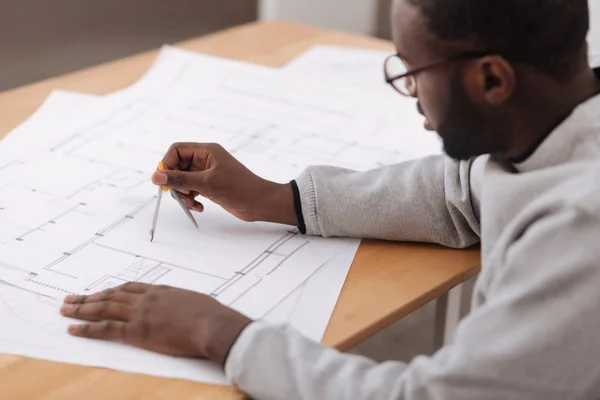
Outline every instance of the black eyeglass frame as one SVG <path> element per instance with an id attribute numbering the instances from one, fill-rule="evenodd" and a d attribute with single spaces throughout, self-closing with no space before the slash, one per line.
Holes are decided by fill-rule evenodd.
<path id="1" fill-rule="evenodd" d="M 465 52 L 433 61 L 422 66 L 408 70 L 400 75 L 394 76 L 389 76 L 387 69 L 388 63 L 395 58 L 399 59 L 402 64 L 406 66 L 406 63 L 399 54 L 393 54 L 387 57 L 384 62 L 384 75 L 386 83 L 390 84 L 394 89 L 402 95 L 410 97 L 414 96 L 414 93 L 405 93 L 394 84 L 397 80 L 413 77 L 418 74 L 429 69 L 441 67 L 448 63 L 472 58 L 480 58 L 492 55 L 497 55 L 498 53 L 490 51 L 468 51 L 470 52 Z M 416 89 L 416 79 L 414 82 Z"/>

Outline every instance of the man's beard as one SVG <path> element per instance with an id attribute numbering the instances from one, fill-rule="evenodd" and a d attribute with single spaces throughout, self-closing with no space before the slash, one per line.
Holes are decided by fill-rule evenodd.
<path id="1" fill-rule="evenodd" d="M 466 160 L 483 154 L 494 153 L 503 149 L 501 143 L 504 136 L 498 134 L 493 120 L 485 117 L 464 91 L 460 77 L 456 76 L 452 78 L 450 93 L 450 102 L 444 119 L 437 130 L 443 141 L 445 153 L 450 157 L 459 160 Z"/>

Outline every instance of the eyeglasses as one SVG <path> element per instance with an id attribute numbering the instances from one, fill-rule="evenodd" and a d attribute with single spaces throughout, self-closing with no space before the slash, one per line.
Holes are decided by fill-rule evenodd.
<path id="1" fill-rule="evenodd" d="M 417 92 L 416 81 L 415 75 L 429 69 L 440 67 L 451 62 L 471 58 L 481 58 L 495 53 L 487 51 L 473 51 L 462 53 L 432 62 L 420 67 L 412 69 L 408 69 L 403 59 L 397 54 L 392 55 L 387 58 L 384 63 L 384 69 L 385 81 L 391 85 L 394 89 L 404 96 L 415 97 Z"/>

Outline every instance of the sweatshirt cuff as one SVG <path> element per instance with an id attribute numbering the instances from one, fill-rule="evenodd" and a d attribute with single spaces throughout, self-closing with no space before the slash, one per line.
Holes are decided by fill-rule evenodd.
<path id="1" fill-rule="evenodd" d="M 226 377 L 236 388 L 249 394 L 255 395 L 257 392 L 270 391 L 281 391 L 280 384 L 272 382 L 271 387 L 265 386 L 265 380 L 270 381 L 272 368 L 284 368 L 277 356 L 286 356 L 283 354 L 271 354 L 273 349 L 269 349 L 265 341 L 281 339 L 284 334 L 278 326 L 259 321 L 254 321 L 244 329 L 230 350 L 229 354 L 224 367 Z M 265 357 L 263 353 L 270 354 L 270 356 Z M 284 374 L 289 372 L 284 370 Z"/>
<path id="2" fill-rule="evenodd" d="M 321 235 L 321 231 L 318 223 L 316 203 L 316 194 L 314 182 L 311 173 L 306 169 L 295 181 L 299 192 L 301 207 L 301 211 L 306 230 L 306 235 L 317 236 Z"/>
<path id="3" fill-rule="evenodd" d="M 251 345 L 252 340 L 260 330 L 260 322 L 254 321 L 247 326 L 241 333 L 236 340 L 230 350 L 227 357 L 224 368 L 227 378 L 235 385 L 236 377 L 240 376 L 241 372 L 243 369 L 243 360 L 246 348 Z"/>
<path id="4" fill-rule="evenodd" d="M 314 353 L 315 347 L 319 354 L 323 350 L 322 346 L 305 338 L 285 324 L 271 324 L 260 321 L 250 323 L 240 335 L 231 349 L 225 365 L 225 373 L 228 380 L 239 390 L 257 399 L 287 399 L 308 398 L 298 395 L 298 384 L 299 376 L 306 374 L 310 375 L 310 371 L 305 368 L 306 360 L 296 358 L 309 349 Z M 308 382 L 312 377 L 306 376 L 303 381 Z M 305 372 L 300 374 L 298 370 Z"/>
<path id="5" fill-rule="evenodd" d="M 295 212 L 298 222 L 298 228 L 301 234 L 306 234 L 306 227 L 303 215 L 302 208 L 302 203 L 298 186 L 295 180 L 292 180 L 290 183 L 292 188 Z"/>

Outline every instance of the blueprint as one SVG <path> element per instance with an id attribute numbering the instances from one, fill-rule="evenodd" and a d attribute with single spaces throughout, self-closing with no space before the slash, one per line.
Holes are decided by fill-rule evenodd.
<path id="1" fill-rule="evenodd" d="M 132 281 L 176 286 L 209 294 L 218 300 L 254 318 L 260 318 L 343 248 L 346 241 L 304 237 L 295 228 L 263 223 L 248 224 L 236 219 L 214 204 L 206 203 L 206 211 L 199 216 L 200 231 L 192 227 L 174 201 L 163 201 L 155 242 L 148 241 L 149 223 L 155 202 L 155 188 L 147 179 L 171 142 L 190 140 L 221 143 L 254 169 L 277 170 L 292 178 L 305 165 L 290 166 L 275 159 L 287 154 L 285 141 L 276 132 L 297 113 L 299 118 L 306 118 L 303 112 L 314 112 L 309 106 L 288 104 L 237 84 L 219 83 L 226 71 L 220 61 L 183 52 L 180 81 L 170 82 L 169 90 L 184 92 L 170 96 L 167 90 L 133 99 L 108 99 L 112 110 L 79 114 L 82 124 L 64 128 L 55 141 L 21 155 L 18 147 L 0 164 L 0 278 L 16 286 L 57 299 L 71 293 L 90 293 Z M 189 88 L 194 67 L 205 75 L 210 87 Z M 230 74 L 251 73 L 252 67 L 232 65 Z M 240 100 L 249 103 L 232 114 Z M 259 153 L 267 146 L 273 157 Z M 10 141 L 2 149 L 12 151 Z M 259 78 L 266 71 L 257 67 Z M 309 121 L 319 127 L 318 118 Z M 331 121 L 324 117 L 322 127 Z M 194 92 L 190 99 L 181 99 Z"/>
<path id="2" fill-rule="evenodd" d="M 131 281 L 172 285 L 206 293 L 250 316 L 280 322 L 306 321 L 316 302 L 301 301 L 305 292 L 315 299 L 327 284 L 325 279 L 311 289 L 309 277 L 327 274 L 325 267 L 343 258 L 346 272 L 357 244 L 356 240 L 305 237 L 292 227 L 258 223 L 242 223 L 211 203 L 205 203 L 206 211 L 196 217 L 201 230 L 195 231 L 175 201 L 164 200 L 154 243 L 147 238 L 156 191 L 148 179 L 167 147 L 174 141 L 218 142 L 259 175 L 285 183 L 311 164 L 332 164 L 355 169 L 366 169 L 438 152 L 437 147 L 412 139 L 406 128 L 415 122 L 411 117 L 386 118 L 365 92 L 355 86 L 331 85 L 328 79 L 302 79 L 269 69 L 207 57 L 166 47 L 150 72 L 134 86 L 125 91 L 95 101 L 94 106 L 72 113 L 58 127 L 36 127 L 33 119 L 27 123 L 45 134 L 36 134 L 36 141 L 24 140 L 17 130 L 0 147 L 0 278 L 11 285 L 0 285 L 0 317 L 13 328 L 0 332 L 0 351 L 137 372 L 212 382 L 225 382 L 222 373 L 203 363 L 174 359 L 111 343 L 92 342 L 69 337 L 63 332 L 69 321 L 52 313 L 66 293 L 89 293 Z M 319 339 L 331 312 L 323 314 L 319 327 L 306 330 L 307 336 Z M 384 145 L 380 128 L 396 134 L 391 140 L 402 140 L 404 147 Z M 65 352 L 68 347 L 82 351 Z M 377 141 L 368 136 L 377 132 Z M 341 279 L 334 289 L 339 293 Z"/>
<path id="3" fill-rule="evenodd" d="M 312 276 L 274 308 L 264 316 L 263 320 L 273 323 L 287 323 L 312 340 L 320 341 L 324 333 L 356 251 L 359 241 L 355 240 L 354 245 L 350 245 L 323 266 Z M 25 142 L 36 141 L 39 136 L 44 134 L 44 129 L 58 123 L 72 113 L 93 106 L 99 98 L 95 96 L 63 91 L 53 91 L 35 114 L 23 123 L 6 137 L 5 141 L 19 140 Z M 38 301 L 38 297 L 32 293 L 25 295 L 21 292 L 18 301 L 12 301 L 13 308 L 20 309 L 32 308 L 41 311 L 27 317 L 35 326 L 45 326 L 50 323 L 57 323 L 62 318 L 56 311 L 57 303 Z M 20 292 L 0 282 L 0 297 L 4 289 L 13 294 L 8 298 L 14 298 L 14 293 Z"/>

